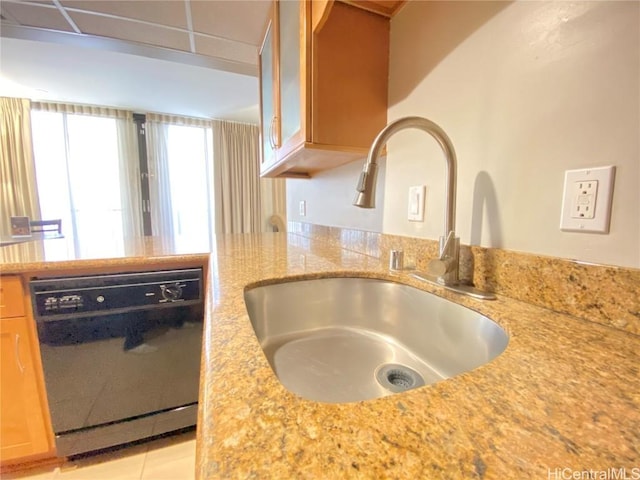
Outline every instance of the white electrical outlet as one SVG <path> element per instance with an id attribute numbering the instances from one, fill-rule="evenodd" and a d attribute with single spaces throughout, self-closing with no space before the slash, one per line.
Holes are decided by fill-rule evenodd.
<path id="1" fill-rule="evenodd" d="M 408 220 L 413 221 L 424 222 L 424 200 L 425 196 L 426 186 L 422 185 L 420 186 L 414 186 L 409 188 L 408 207 Z"/>
<path id="2" fill-rule="evenodd" d="M 608 233 L 609 229 L 615 170 L 614 166 L 603 167 L 565 171 L 565 178 L 560 229 L 566 231 Z"/>
<path id="3" fill-rule="evenodd" d="M 597 180 L 584 180 L 573 183 L 572 196 L 573 201 L 571 218 L 586 219 L 593 219 L 595 216 L 595 210 L 597 198 L 598 184 Z"/>
<path id="4" fill-rule="evenodd" d="M 299 203 L 299 215 L 302 216 L 306 216 L 306 201 L 302 200 Z"/>

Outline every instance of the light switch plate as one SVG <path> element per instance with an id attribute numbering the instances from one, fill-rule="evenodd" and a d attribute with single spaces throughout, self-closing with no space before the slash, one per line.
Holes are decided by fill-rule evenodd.
<path id="1" fill-rule="evenodd" d="M 600 167 L 565 171 L 565 177 L 560 230 L 567 231 L 602 233 L 609 233 L 610 218 L 615 170 L 614 166 Z"/>
<path id="2" fill-rule="evenodd" d="M 299 203 L 299 215 L 302 216 L 306 216 L 306 201 L 302 200 Z"/>
<path id="3" fill-rule="evenodd" d="M 424 222 L 424 203 L 426 187 L 424 184 L 420 186 L 414 186 L 409 188 L 408 205 L 408 220 L 413 221 Z"/>

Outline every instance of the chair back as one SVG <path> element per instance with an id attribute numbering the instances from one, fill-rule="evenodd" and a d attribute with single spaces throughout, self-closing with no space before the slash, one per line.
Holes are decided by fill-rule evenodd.
<path id="1" fill-rule="evenodd" d="M 57 232 L 58 234 L 62 234 L 61 223 L 61 219 L 54 219 L 52 220 L 34 220 L 30 221 L 31 232 L 36 233 L 53 232 Z"/>

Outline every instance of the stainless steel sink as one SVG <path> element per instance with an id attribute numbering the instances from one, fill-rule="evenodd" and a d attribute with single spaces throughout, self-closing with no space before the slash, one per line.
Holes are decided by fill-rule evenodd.
<path id="1" fill-rule="evenodd" d="M 332 403 L 360 401 L 389 395 L 443 380 L 483 365 L 501 354 L 508 344 L 508 336 L 500 326 L 490 319 L 469 309 L 434 295 L 409 286 L 382 280 L 359 278 L 323 278 L 274 284 L 247 289 L 244 294 L 245 302 L 255 334 L 276 376 L 288 390 L 306 399 Z"/>

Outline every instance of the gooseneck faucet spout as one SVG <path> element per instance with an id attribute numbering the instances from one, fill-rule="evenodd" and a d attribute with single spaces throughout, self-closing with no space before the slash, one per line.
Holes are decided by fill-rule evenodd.
<path id="1" fill-rule="evenodd" d="M 402 130 L 413 128 L 421 130 L 431 135 L 438 143 L 445 154 L 446 166 L 446 185 L 445 194 L 446 198 L 444 228 L 444 236 L 447 237 L 450 232 L 455 230 L 455 207 L 457 164 L 455 151 L 450 139 L 441 127 L 426 118 L 414 116 L 399 119 L 389 124 L 378 134 L 369 150 L 368 156 L 359 180 L 357 188 L 357 194 L 353 205 L 364 208 L 375 208 L 375 193 L 377 169 L 377 161 L 384 146 L 392 135 Z"/>
<path id="2" fill-rule="evenodd" d="M 449 138 L 442 128 L 433 122 L 425 118 L 414 116 L 399 119 L 387 125 L 376 137 L 371 147 L 357 186 L 357 194 L 353 205 L 364 208 L 375 208 L 375 191 L 378 159 L 384 146 L 391 136 L 400 131 L 413 128 L 426 132 L 437 141 L 444 153 L 446 162 L 445 193 L 446 199 L 444 217 L 444 232 L 440 240 L 439 258 L 431 261 L 428 269 L 430 274 L 436 277 L 436 282 L 445 285 L 454 285 L 458 284 L 459 258 L 459 239 L 455 237 L 455 208 L 457 164 L 455 150 Z"/>

